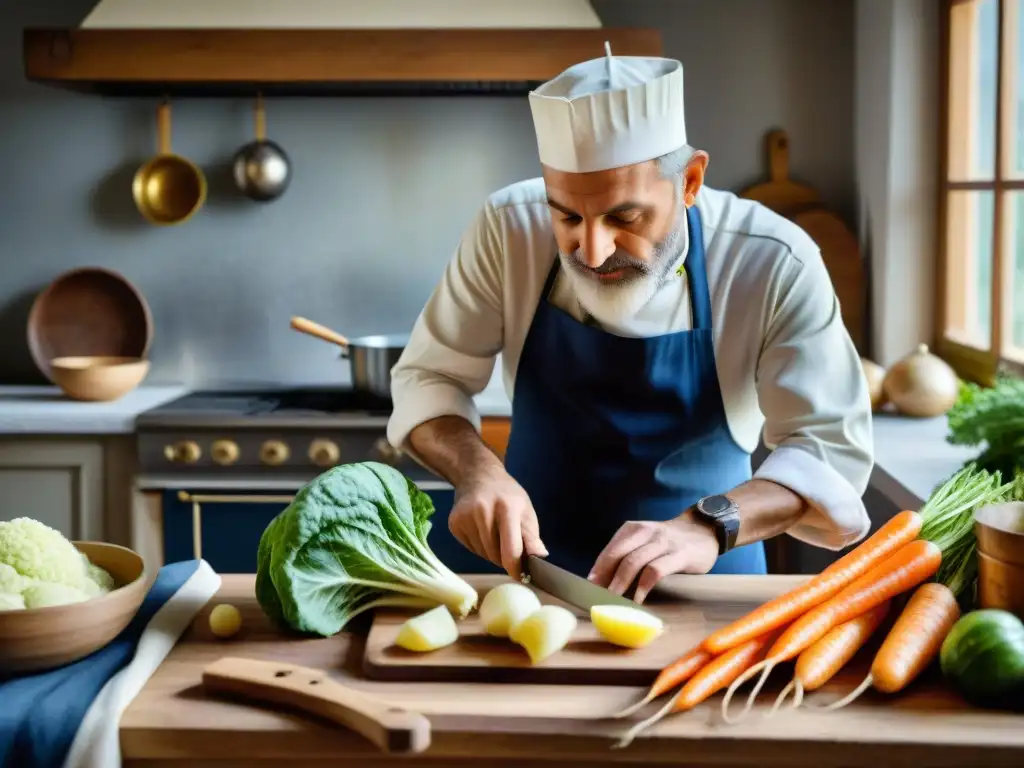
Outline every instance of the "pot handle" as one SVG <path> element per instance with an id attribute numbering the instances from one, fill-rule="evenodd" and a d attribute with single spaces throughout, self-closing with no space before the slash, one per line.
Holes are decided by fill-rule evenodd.
<path id="1" fill-rule="evenodd" d="M 320 324 L 302 317 L 294 316 L 291 320 L 290 324 L 293 329 L 331 343 L 341 346 L 346 356 L 348 351 L 349 343 L 348 339 L 343 335 Z"/>

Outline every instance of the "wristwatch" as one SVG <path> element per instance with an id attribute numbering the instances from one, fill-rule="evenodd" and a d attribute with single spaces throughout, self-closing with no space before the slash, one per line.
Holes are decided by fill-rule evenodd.
<path id="1" fill-rule="evenodd" d="M 726 495 L 712 495 L 700 499 L 694 506 L 695 519 L 708 523 L 713 529 L 719 544 L 719 556 L 734 548 L 738 534 L 740 522 L 738 505 Z"/>

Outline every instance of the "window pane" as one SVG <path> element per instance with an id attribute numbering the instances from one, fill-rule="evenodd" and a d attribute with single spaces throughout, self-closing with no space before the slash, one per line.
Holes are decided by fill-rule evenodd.
<path id="1" fill-rule="evenodd" d="M 994 177 L 997 67 L 998 63 L 998 0 L 977 0 L 953 5 L 950 12 L 949 83 L 949 136 L 948 157 L 949 179 L 955 181 L 988 179 Z"/>
<path id="2" fill-rule="evenodd" d="M 1021 0 L 1007 0 L 1004 4 L 1005 52 L 1003 94 L 1004 94 L 1003 123 L 1006 139 L 1004 143 L 1006 159 L 1003 165 L 1009 169 L 1007 176 L 1018 178 L 1024 177 L 1024 56 L 1021 55 L 1020 42 L 1024 40 L 1024 16 L 1021 12 Z"/>
<path id="3" fill-rule="evenodd" d="M 982 350 L 990 349 L 991 331 L 991 296 L 994 196 L 993 191 L 954 191 L 949 193 L 947 215 L 946 265 L 947 277 L 946 300 L 947 320 L 946 335 L 959 343 Z"/>
<path id="4" fill-rule="evenodd" d="M 1016 359 L 1024 361 L 1024 192 L 1011 192 L 1007 207 L 1008 223 L 1006 246 L 1009 252 L 1004 262 L 1007 266 L 1006 277 L 1011 283 L 1003 294 L 1006 298 L 1006 310 L 1009 314 L 1010 355 Z"/>

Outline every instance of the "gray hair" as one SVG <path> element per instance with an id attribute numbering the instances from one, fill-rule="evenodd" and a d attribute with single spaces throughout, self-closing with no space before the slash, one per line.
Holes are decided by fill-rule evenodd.
<path id="1" fill-rule="evenodd" d="M 662 178 L 674 180 L 681 180 L 687 166 L 694 153 L 693 149 L 688 146 L 684 146 L 663 155 L 655 159 L 658 166 L 659 172 Z"/>

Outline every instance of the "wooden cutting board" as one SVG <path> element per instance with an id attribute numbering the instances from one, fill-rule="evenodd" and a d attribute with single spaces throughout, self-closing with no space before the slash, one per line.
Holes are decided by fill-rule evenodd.
<path id="1" fill-rule="evenodd" d="M 735 591 L 728 595 L 692 595 L 663 591 L 651 596 L 645 608 L 659 615 L 667 623 L 664 633 L 646 648 L 634 650 L 615 647 L 601 638 L 585 613 L 537 590 L 541 603 L 562 605 L 573 611 L 579 620 L 575 636 L 564 649 L 536 666 L 531 665 L 525 651 L 507 639 L 490 637 L 486 634 L 475 613 L 460 622 L 460 639 L 453 645 L 427 653 L 408 652 L 394 644 L 400 625 L 417 611 L 381 610 L 376 612 L 368 635 L 363 662 L 363 672 L 369 679 L 390 681 L 495 682 L 550 684 L 649 685 L 662 668 L 698 643 L 713 630 L 745 614 L 768 598 L 756 583 L 751 583 L 750 596 L 737 601 Z M 502 582 L 501 577 L 471 577 L 466 578 L 477 588 L 482 600 L 488 589 Z"/>
<path id="2" fill-rule="evenodd" d="M 789 176 L 789 138 L 784 130 L 773 130 L 767 134 L 765 140 L 769 179 L 740 191 L 739 196 L 759 202 L 783 216 L 790 217 L 796 213 L 807 208 L 820 205 L 821 200 L 817 191 L 811 187 L 794 181 Z"/>
<path id="3" fill-rule="evenodd" d="M 826 269 L 829 273 L 839 301 L 843 320 L 858 351 L 863 355 L 865 351 L 867 299 L 867 281 L 864 262 L 857 239 L 837 213 L 821 208 L 799 212 L 791 218 L 818 244 Z"/>

